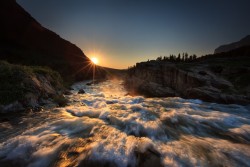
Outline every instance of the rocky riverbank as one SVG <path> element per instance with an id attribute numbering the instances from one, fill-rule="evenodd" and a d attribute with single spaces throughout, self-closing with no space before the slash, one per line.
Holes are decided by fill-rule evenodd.
<path id="1" fill-rule="evenodd" d="M 48 68 L 35 66 L 31 67 L 18 65 L 14 65 L 3 61 L 0 61 L 0 76 L 1 80 L 0 85 L 0 112 L 9 112 L 27 110 L 27 109 L 32 110 L 39 110 L 43 106 L 51 106 L 64 105 L 65 101 L 62 94 L 65 90 L 61 77 L 58 73 Z"/>
<path id="2" fill-rule="evenodd" d="M 206 59 L 203 59 L 191 62 L 168 62 L 152 60 L 152 61 L 137 63 L 136 66 L 128 70 L 127 76 L 125 80 L 125 85 L 131 95 L 144 95 L 150 97 L 172 97 L 177 96 L 185 98 L 200 99 L 205 101 L 229 104 L 231 103 L 242 104 L 250 104 L 250 87 L 249 83 L 250 75 L 250 57 L 246 55 L 234 57 L 228 57 L 223 55 L 223 56 L 214 57 Z"/>

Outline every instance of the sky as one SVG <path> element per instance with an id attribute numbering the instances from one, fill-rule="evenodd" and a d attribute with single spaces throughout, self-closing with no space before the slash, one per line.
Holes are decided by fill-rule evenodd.
<path id="1" fill-rule="evenodd" d="M 190 54 L 203 55 L 213 53 L 215 48 L 221 45 L 237 41 L 249 34 L 250 34 L 250 12 L 249 8 L 250 4 L 250 0 L 157 0 L 17 0 L 17 2 L 39 22 L 45 27 L 55 32 L 63 38 L 77 45 L 89 58 L 96 57 L 99 59 L 99 65 L 114 68 L 123 69 L 133 65 L 137 62 L 145 61 L 155 59 L 160 56 L 165 56 L 186 52 Z"/>

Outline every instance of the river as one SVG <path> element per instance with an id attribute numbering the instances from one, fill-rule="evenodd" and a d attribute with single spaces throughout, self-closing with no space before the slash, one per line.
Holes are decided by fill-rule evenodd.
<path id="1" fill-rule="evenodd" d="M 199 100 L 192 99 L 172 98 L 146 98 L 139 96 L 133 97 L 128 95 L 124 89 L 121 81 L 116 80 L 112 81 L 107 81 L 93 85 L 87 87 L 86 82 L 80 82 L 73 85 L 72 95 L 66 96 L 70 101 L 70 105 L 62 108 L 58 108 L 14 116 L 0 122 L 0 167 L 21 166 L 35 167 L 58 166 L 116 166 L 120 167 L 149 166 L 220 166 L 250 166 L 250 108 L 245 106 L 235 105 L 236 104 L 226 105 L 203 102 Z M 77 94 L 78 90 L 83 88 L 86 92 L 85 94 Z"/>

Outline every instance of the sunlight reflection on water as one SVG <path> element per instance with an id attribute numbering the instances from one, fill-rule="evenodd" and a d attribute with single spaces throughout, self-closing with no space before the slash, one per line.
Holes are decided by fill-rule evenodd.
<path id="1" fill-rule="evenodd" d="M 145 163 L 153 166 L 157 164 L 165 166 L 250 166 L 250 148 L 249 144 L 250 138 L 250 118 L 249 109 L 243 106 L 235 105 L 223 105 L 212 103 L 206 103 L 199 100 L 187 100 L 180 98 L 146 98 L 138 96 L 134 97 L 128 96 L 122 85 L 122 81 L 108 81 L 90 86 L 85 85 L 88 82 L 80 82 L 72 86 L 72 95 L 67 96 L 72 104 L 69 106 L 39 113 L 31 117 L 26 117 L 21 120 L 19 125 L 11 125 L 6 133 L 6 141 L 0 144 L 0 161 L 3 166 L 14 165 L 23 166 L 72 166 L 94 166 L 101 165 L 125 167 L 128 166 L 145 166 Z M 16 135 L 7 135 L 13 130 L 21 130 L 16 127 L 21 125 L 26 122 L 29 122 L 30 126 L 22 126 L 23 132 Z M 79 89 L 84 89 L 86 93 L 81 95 L 77 93 Z M 6 124 L 2 123 L 2 127 Z"/>

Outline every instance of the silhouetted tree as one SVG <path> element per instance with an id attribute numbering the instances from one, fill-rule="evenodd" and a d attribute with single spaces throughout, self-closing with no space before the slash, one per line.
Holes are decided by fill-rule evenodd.
<path id="1" fill-rule="evenodd" d="M 196 60 L 197 59 L 197 55 L 195 53 L 193 56 L 193 60 Z"/>
<path id="2" fill-rule="evenodd" d="M 162 56 L 161 56 L 156 59 L 158 61 L 162 61 Z"/>
<path id="3" fill-rule="evenodd" d="M 180 62 L 181 61 L 181 57 L 179 52 L 177 59 L 177 62 Z"/>
<path id="4" fill-rule="evenodd" d="M 188 53 L 186 53 L 184 54 L 185 58 L 185 61 L 188 61 Z"/>

